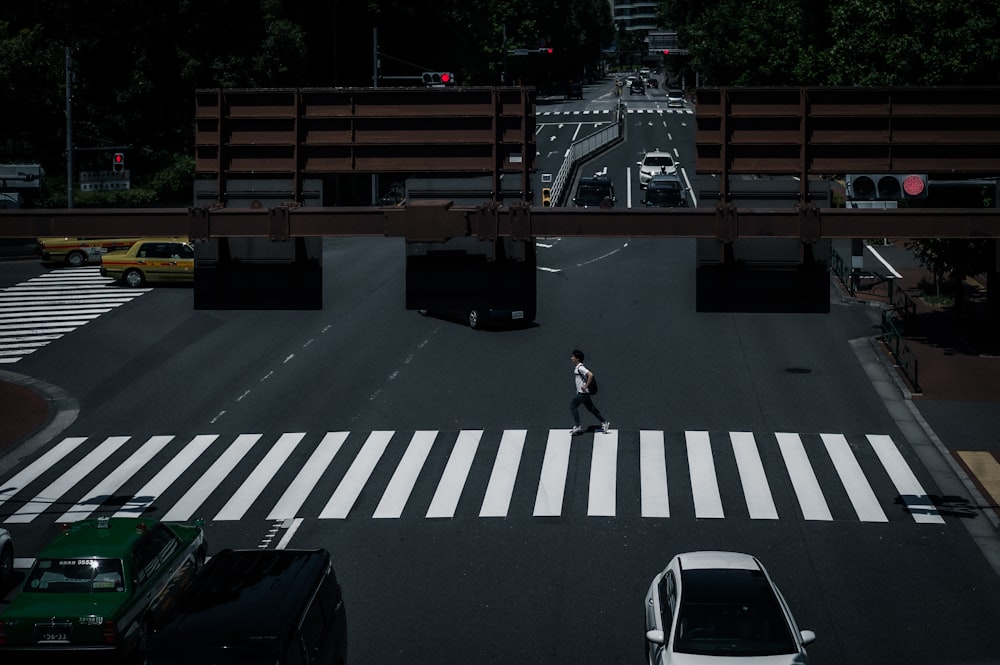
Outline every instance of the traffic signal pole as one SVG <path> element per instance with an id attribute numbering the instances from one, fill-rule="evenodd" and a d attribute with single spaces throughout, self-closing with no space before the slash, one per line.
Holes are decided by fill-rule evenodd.
<path id="1" fill-rule="evenodd" d="M 69 47 L 65 47 L 65 93 L 66 113 L 66 147 L 67 169 L 67 208 L 73 208 L 74 203 L 73 194 L 73 149 L 72 126 L 72 61 Z"/>

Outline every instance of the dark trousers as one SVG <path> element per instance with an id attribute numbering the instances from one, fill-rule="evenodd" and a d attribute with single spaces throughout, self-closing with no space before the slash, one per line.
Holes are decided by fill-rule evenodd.
<path id="1" fill-rule="evenodd" d="M 580 422 L 579 407 L 582 405 L 602 423 L 606 421 L 598 409 L 593 403 L 590 395 L 585 393 L 577 393 L 573 399 L 570 407 L 575 425 L 579 426 Z"/>

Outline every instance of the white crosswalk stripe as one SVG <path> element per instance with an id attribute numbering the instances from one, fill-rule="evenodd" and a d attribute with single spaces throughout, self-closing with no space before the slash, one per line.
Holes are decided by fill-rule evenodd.
<path id="1" fill-rule="evenodd" d="M 112 285 L 113 279 L 100 276 L 99 267 L 91 267 L 57 269 L 4 289 L 0 290 L 0 364 L 13 364 L 55 340 L 123 304 L 130 302 L 150 290 L 117 288 Z"/>
<path id="2" fill-rule="evenodd" d="M 826 522 L 844 519 L 877 524 L 903 519 L 918 524 L 944 524 L 944 520 L 891 436 L 870 434 L 853 440 L 840 433 L 819 434 L 641 430 L 636 433 L 618 430 L 573 436 L 564 428 L 535 433 L 520 429 L 497 434 L 483 430 L 350 433 L 345 431 L 323 433 L 240 434 L 229 440 L 216 434 L 94 437 L 67 437 L 0 483 L 0 521 L 27 524 L 41 517 L 66 523 L 98 515 L 135 516 L 149 510 L 169 521 L 186 521 L 203 514 L 221 522 L 264 516 L 270 520 L 309 519 L 424 519 L 541 517 L 560 518 L 586 515 L 594 518 L 800 520 Z M 676 481 L 686 472 L 689 482 L 668 482 L 668 470 Z M 739 481 L 720 482 L 722 472 Z"/>

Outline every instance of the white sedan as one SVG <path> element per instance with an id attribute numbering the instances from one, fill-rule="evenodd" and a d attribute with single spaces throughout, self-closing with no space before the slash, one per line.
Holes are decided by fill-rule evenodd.
<path id="1" fill-rule="evenodd" d="M 636 163 L 639 167 L 639 179 L 641 188 L 646 188 L 653 176 L 661 174 L 672 174 L 676 173 L 677 169 L 676 163 L 670 153 L 655 149 L 651 151 L 646 152 L 642 160 Z"/>
<path id="2" fill-rule="evenodd" d="M 732 552 L 704 551 L 679 554 L 652 581 L 645 602 L 647 659 L 650 665 L 681 665 L 715 663 L 739 663 L 743 665 L 805 665 L 808 661 L 805 647 L 816 639 L 815 633 L 809 630 L 799 630 L 785 600 L 760 561 L 751 555 Z"/>

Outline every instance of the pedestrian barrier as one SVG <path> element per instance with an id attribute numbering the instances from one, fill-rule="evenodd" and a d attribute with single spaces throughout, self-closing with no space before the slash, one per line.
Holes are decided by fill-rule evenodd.
<path id="1" fill-rule="evenodd" d="M 616 117 L 614 122 L 592 134 L 573 142 L 554 180 L 550 194 L 550 201 L 557 205 L 561 203 L 565 185 L 575 167 L 576 163 L 594 154 L 611 143 L 622 139 L 624 125 L 623 121 L 624 115 L 621 101 L 616 109 Z"/>

